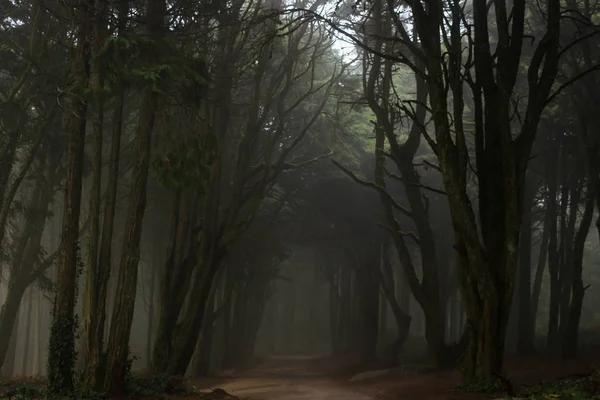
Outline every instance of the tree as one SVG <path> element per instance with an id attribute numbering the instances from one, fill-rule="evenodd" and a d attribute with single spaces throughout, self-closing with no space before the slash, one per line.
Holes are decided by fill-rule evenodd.
<path id="1" fill-rule="evenodd" d="M 446 345 L 445 341 L 446 333 L 445 292 L 440 283 L 444 269 L 441 265 L 440 248 L 437 244 L 430 219 L 429 197 L 425 195 L 424 190 L 435 190 L 423 185 L 420 173 L 415 165 L 415 158 L 421 145 L 422 129 L 425 125 L 427 92 L 425 81 L 420 74 L 425 73 L 419 60 L 414 66 L 420 70 L 415 76 L 416 84 L 416 108 L 412 114 L 413 122 L 405 139 L 400 139 L 399 132 L 402 126 L 401 115 L 404 107 L 407 114 L 411 113 L 406 106 L 394 106 L 402 101 L 410 102 L 406 99 L 401 99 L 393 79 L 396 74 L 392 59 L 384 59 L 385 54 L 392 56 L 396 51 L 392 42 L 383 40 L 391 35 L 392 20 L 385 17 L 383 4 L 374 2 L 372 12 L 372 20 L 365 22 L 367 36 L 364 40 L 373 50 L 373 54 L 364 51 L 363 71 L 368 74 L 365 80 L 365 95 L 368 103 L 375 115 L 376 148 L 375 179 L 374 187 L 378 190 L 384 209 L 387 223 L 391 229 L 392 239 L 398 252 L 406 279 L 415 298 L 424 311 L 426 322 L 426 339 L 437 366 L 446 367 L 454 364 L 459 353 L 455 347 Z M 396 178 L 402 182 L 410 207 L 405 209 L 388 190 L 388 177 Z M 407 243 L 407 236 L 418 245 L 422 265 L 423 277 L 420 282 L 414 260 Z M 395 214 L 401 214 L 413 220 L 417 232 L 408 235 Z M 400 172 L 399 176 L 389 172 L 386 161 L 389 157 Z M 385 142 L 389 143 L 390 155 L 385 154 Z M 438 195 L 444 192 L 437 190 Z"/>
<path id="2" fill-rule="evenodd" d="M 106 300 L 111 267 L 111 256 L 121 145 L 121 138 L 123 127 L 123 110 L 126 87 L 121 80 L 115 78 L 113 83 L 116 97 L 113 109 L 113 117 L 106 199 L 102 219 L 102 228 L 100 234 L 100 213 L 101 201 L 100 190 L 102 174 L 102 156 L 104 125 L 104 95 L 107 61 L 102 51 L 108 36 L 104 28 L 107 11 L 105 2 L 96 1 L 93 52 L 95 56 L 90 83 L 92 92 L 95 96 L 94 145 L 92 192 L 90 202 L 90 220 L 88 257 L 84 311 L 85 316 L 84 323 L 83 386 L 92 390 L 100 390 L 103 386 L 103 369 L 105 360 L 103 347 L 106 315 Z M 125 37 L 129 7 L 129 1 L 120 1 L 118 8 L 118 34 L 121 39 Z"/>
<path id="3" fill-rule="evenodd" d="M 125 391 L 124 387 L 129 349 L 129 340 L 136 296 L 138 266 L 140 254 L 140 245 L 142 226 L 146 204 L 146 192 L 150 161 L 151 140 L 157 108 L 158 93 L 155 87 L 156 83 L 152 82 L 143 89 L 141 96 L 141 103 L 138 127 L 135 134 L 137 163 L 133 171 L 133 179 L 129 201 L 128 216 L 126 225 L 113 314 L 110 329 L 104 387 L 110 393 L 121 394 Z M 166 11 L 166 0 L 150 0 L 146 8 L 146 30 L 149 41 L 159 49 L 163 47 L 163 41 L 164 19 Z M 149 69 L 160 68 L 160 58 L 155 55 L 148 58 Z M 160 74 L 156 79 L 161 79 Z"/>
<path id="4" fill-rule="evenodd" d="M 386 18 L 393 22 L 394 39 L 403 47 L 399 55 L 378 54 L 410 67 L 414 73 L 425 78 L 434 132 L 431 136 L 424 126 L 421 132 L 437 157 L 450 207 L 459 262 L 460 287 L 466 309 L 470 342 L 464 360 L 466 379 L 492 379 L 503 370 L 504 342 L 514 287 L 517 263 L 517 252 L 521 221 L 525 173 L 541 114 L 550 98 L 558 67 L 560 27 L 560 1 L 552 0 L 546 2 L 544 32 L 526 32 L 525 17 L 527 9 L 525 0 L 513 2 L 510 13 L 504 0 L 495 1 L 490 8 L 485 1 L 474 0 L 471 15 L 461 2 L 432 0 L 403 4 L 390 0 L 387 4 Z M 519 105 L 519 114 L 525 116 L 519 126 L 513 122 L 515 84 L 524 74 L 528 88 L 528 100 L 525 106 Z M 466 90 L 473 95 L 472 111 L 474 116 L 474 151 L 470 151 L 467 138 L 469 127 L 464 124 Z M 540 35 L 526 70 L 522 70 L 523 50 L 528 49 L 523 38 L 532 33 Z M 473 197 L 469 192 L 470 168 L 475 170 L 476 193 Z M 418 42 L 407 31 L 405 14 L 411 19 Z M 490 36 L 490 25 L 497 29 L 497 39 Z M 377 52 L 364 43 L 357 41 L 366 51 Z M 371 2 L 383 9 L 384 3 L 379 0 Z"/>
<path id="5" fill-rule="evenodd" d="M 67 177 L 65 187 L 62 235 L 58 260 L 57 279 L 48 355 L 48 385 L 50 393 L 57 395 L 69 395 L 73 389 L 73 372 L 76 354 L 74 340 L 76 321 L 74 314 L 77 280 L 77 271 L 79 264 L 79 248 L 78 243 L 82 180 L 83 176 L 83 163 L 88 102 L 81 94 L 89 84 L 90 43 L 91 39 L 93 14 L 93 0 L 79 0 L 74 5 L 74 24 L 77 41 L 75 54 L 72 64 L 72 74 L 73 84 L 68 95 L 69 105 L 65 114 L 66 127 L 69 137 L 67 159 Z"/>
<path id="6" fill-rule="evenodd" d="M 154 347 L 154 369 L 182 376 L 187 369 L 203 325 L 213 283 L 228 249 L 249 226 L 260 209 L 262 201 L 283 171 L 300 167 L 289 162 L 319 116 L 341 72 L 319 76 L 316 66 L 324 62 L 321 55 L 330 44 L 323 29 L 315 25 L 283 28 L 279 38 L 276 19 L 280 5 L 275 1 L 271 10 L 253 6 L 244 11 L 244 1 L 235 1 L 228 11 L 217 15 L 218 28 L 215 45 L 219 52 L 213 61 L 214 74 L 208 96 L 211 101 L 206 135 L 208 142 L 203 152 L 205 172 L 199 192 L 179 193 L 175 204 L 179 209 L 173 214 L 172 245 L 162 276 L 158 330 Z M 237 84 L 250 101 L 242 107 L 232 95 Z M 305 104 L 309 104 L 309 111 L 304 110 L 304 119 L 296 119 L 296 113 L 303 109 Z M 183 308 L 186 296 L 195 296 L 189 307 Z M 233 71 L 242 66 L 247 73 L 237 77 Z M 312 6 L 316 9 L 322 2 L 318 1 Z M 314 98 L 317 104 L 308 102 Z"/>

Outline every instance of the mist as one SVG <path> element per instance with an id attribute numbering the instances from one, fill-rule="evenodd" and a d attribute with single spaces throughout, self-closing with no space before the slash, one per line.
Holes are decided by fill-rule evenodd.
<path id="1" fill-rule="evenodd" d="M 594 368 L 600 354 L 600 270 L 600 140 L 597 107 L 600 89 L 597 7 L 586 2 L 549 0 L 535 6 L 526 2 L 382 1 L 178 1 L 8 0 L 0 8 L 0 398 L 142 398 L 146 396 L 266 400 L 484 398 L 490 393 L 537 399 L 576 393 L 582 399 L 598 395 L 599 374 Z"/>

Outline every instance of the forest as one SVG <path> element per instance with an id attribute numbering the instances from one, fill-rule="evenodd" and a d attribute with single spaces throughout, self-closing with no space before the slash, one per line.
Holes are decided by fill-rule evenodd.
<path id="1" fill-rule="evenodd" d="M 0 0 L 0 399 L 181 399 L 331 400 L 524 398 L 600 399 L 600 260 L 600 3 L 588 0 Z"/>

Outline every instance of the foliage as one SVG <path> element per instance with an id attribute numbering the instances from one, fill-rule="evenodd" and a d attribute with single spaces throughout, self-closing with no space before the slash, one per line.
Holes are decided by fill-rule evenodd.
<path id="1" fill-rule="evenodd" d="M 156 48 L 157 44 L 139 35 L 131 34 L 123 37 L 111 37 L 107 39 L 99 55 L 106 64 L 108 73 L 106 85 L 108 93 L 116 92 L 124 86 L 143 87 L 150 84 L 154 91 L 164 94 L 173 82 L 179 80 L 184 80 L 190 87 L 189 93 L 202 93 L 209 82 L 209 75 L 205 64 L 200 60 L 186 57 L 173 53 L 168 45 L 164 46 L 160 50 Z M 148 54 L 161 54 L 159 63 L 148 60 Z"/>
<path id="2" fill-rule="evenodd" d="M 44 380 L 29 378 L 17 380 L 0 381 L 0 400 L 100 400 L 104 400 L 108 399 L 108 395 L 104 393 L 88 390 L 79 385 L 75 387 L 73 393 L 68 395 L 56 395 L 50 392 L 46 386 Z M 172 377 L 164 375 L 146 375 L 144 376 L 131 374 L 128 380 L 127 394 L 131 398 L 137 398 L 158 397 L 175 395 L 184 396 L 194 394 L 184 387 L 184 378 Z"/>
<path id="3" fill-rule="evenodd" d="M 173 141 L 176 145 L 171 145 L 169 149 L 165 149 L 155 156 L 151 163 L 151 175 L 163 185 L 168 188 L 173 189 L 182 189 L 188 187 L 195 187 L 201 189 L 209 174 L 209 166 L 208 149 L 213 148 L 214 144 L 214 135 L 208 133 L 206 134 L 198 134 L 190 138 L 173 137 Z M 174 136 L 170 131 L 167 136 Z"/>
<path id="4" fill-rule="evenodd" d="M 183 379 L 180 379 L 163 374 L 156 375 L 143 376 L 135 375 L 131 375 L 131 378 L 128 382 L 127 390 L 130 396 L 141 397 L 161 395 L 186 395 L 191 393 L 183 386 Z"/>
<path id="5" fill-rule="evenodd" d="M 579 400 L 600 399 L 600 376 L 596 373 L 587 376 L 575 377 L 552 382 L 548 382 L 532 389 L 528 392 L 525 398 L 532 400 L 558 399 L 569 400 Z"/>
<path id="6" fill-rule="evenodd" d="M 33 379 L 5 381 L 0 382 L 0 399 L 22 400 L 40 398 L 43 396 L 43 386 L 41 381 Z"/>
<path id="7" fill-rule="evenodd" d="M 75 361 L 77 357 L 77 353 L 75 349 L 74 338 L 76 334 L 78 323 L 77 316 L 67 317 L 55 316 L 52 321 L 48 351 L 50 355 L 48 359 L 48 393 L 55 395 L 66 395 L 71 391 Z"/>
<path id="8" fill-rule="evenodd" d="M 462 384 L 457 387 L 458 390 L 466 392 L 485 393 L 501 393 L 506 391 L 506 385 L 499 379 L 489 381 L 487 380 L 473 380 Z"/>

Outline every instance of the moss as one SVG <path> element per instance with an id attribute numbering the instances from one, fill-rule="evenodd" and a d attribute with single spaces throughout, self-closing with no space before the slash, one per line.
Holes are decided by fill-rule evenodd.
<path id="1" fill-rule="evenodd" d="M 52 323 L 49 342 L 48 373 L 48 382 L 47 391 L 50 397 L 66 396 L 71 394 L 74 388 L 73 375 L 76 358 L 75 343 L 75 331 L 77 327 L 77 317 L 67 317 L 55 316 Z"/>
<path id="2" fill-rule="evenodd" d="M 46 397 L 53 399 L 72 395 L 74 391 L 74 370 L 77 357 L 77 353 L 75 349 L 75 344 L 76 332 L 79 325 L 79 321 L 76 315 L 72 314 L 68 316 L 54 315 L 50 331 L 48 354 L 48 381 L 46 391 Z M 77 246 L 77 266 L 75 279 L 74 280 L 75 288 L 74 295 L 76 300 L 78 296 L 78 289 L 77 285 L 78 279 L 83 271 L 83 264 L 81 260 L 79 246 Z"/>

